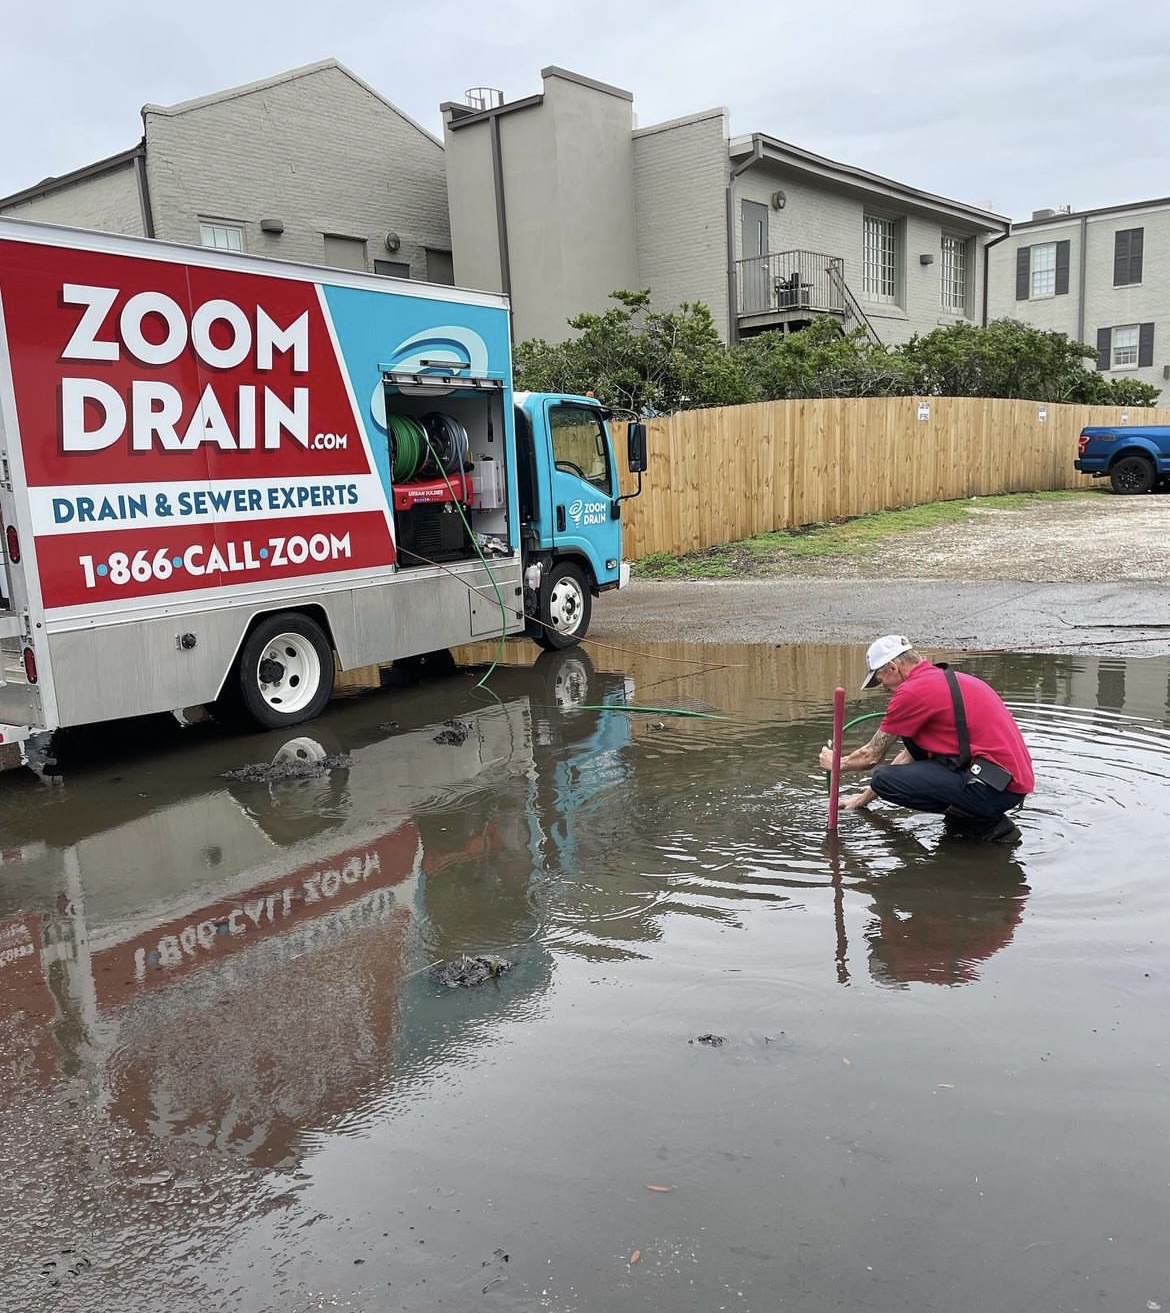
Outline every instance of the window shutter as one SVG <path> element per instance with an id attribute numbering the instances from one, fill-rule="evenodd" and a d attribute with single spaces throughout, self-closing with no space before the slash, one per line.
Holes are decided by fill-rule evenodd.
<path id="1" fill-rule="evenodd" d="M 1113 281 L 1115 287 L 1129 283 L 1130 249 L 1130 230 L 1120 230 L 1115 233 L 1115 247 Z"/>
<path id="2" fill-rule="evenodd" d="M 1020 247 L 1017 252 L 1015 300 L 1025 300 L 1029 298 L 1030 265 L 1030 247 Z"/>
<path id="3" fill-rule="evenodd" d="M 1137 284 L 1142 281 L 1144 229 L 1119 230 L 1115 234 L 1114 277 L 1114 286 Z"/>
<path id="4" fill-rule="evenodd" d="M 1055 285 L 1055 295 L 1068 294 L 1069 286 L 1070 240 L 1056 242 Z"/>
<path id="5" fill-rule="evenodd" d="M 1097 337 L 1097 369 L 1104 372 L 1110 368 L 1111 360 L 1111 328 L 1098 328 Z"/>
<path id="6" fill-rule="evenodd" d="M 1139 332 L 1138 367 L 1148 367 L 1153 365 L 1154 330 L 1155 326 L 1153 322 L 1139 324 Z"/>

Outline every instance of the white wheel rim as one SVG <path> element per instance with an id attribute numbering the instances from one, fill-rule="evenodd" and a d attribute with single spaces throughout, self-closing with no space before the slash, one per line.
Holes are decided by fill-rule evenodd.
<path id="1" fill-rule="evenodd" d="M 577 706 L 585 702 L 588 694 L 588 673 L 583 661 L 573 660 L 564 663 L 558 672 L 554 684 L 554 700 L 558 708 L 563 710 Z"/>
<path id="2" fill-rule="evenodd" d="M 551 592 L 549 602 L 549 614 L 552 625 L 559 632 L 569 634 L 576 632 L 582 621 L 584 611 L 582 594 L 575 581 L 568 577 L 564 577 L 556 582 Z"/>
<path id="3" fill-rule="evenodd" d="M 272 760 L 272 765 L 283 765 L 295 762 L 307 762 L 318 763 L 326 759 L 329 754 L 324 745 L 314 738 L 306 736 L 299 736 L 285 742 L 274 754 Z"/>
<path id="4" fill-rule="evenodd" d="M 293 633 L 286 633 L 277 636 L 268 643 L 261 655 L 256 668 L 257 688 L 264 702 L 275 711 L 286 714 L 298 712 L 311 702 L 319 689 L 321 678 L 321 663 L 315 647 L 306 637 Z"/>

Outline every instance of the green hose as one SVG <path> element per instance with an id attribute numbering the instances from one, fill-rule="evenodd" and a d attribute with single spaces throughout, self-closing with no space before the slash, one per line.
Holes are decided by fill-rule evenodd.
<path id="1" fill-rule="evenodd" d="M 732 718 L 713 713 L 667 707 L 645 706 L 622 703 L 591 705 L 584 704 L 580 705 L 574 704 L 570 709 L 576 711 L 619 711 L 631 713 L 658 714 L 678 717 L 705 718 L 725 720 Z"/>
<path id="2" fill-rule="evenodd" d="M 422 425 L 409 416 L 392 414 L 387 416 L 389 427 L 394 440 L 392 447 L 392 478 L 394 482 L 405 483 L 414 478 L 422 461 L 426 435 Z"/>
<path id="3" fill-rule="evenodd" d="M 886 715 L 885 711 L 870 713 L 865 713 L 854 718 L 845 723 L 842 728 L 842 733 L 859 723 L 871 719 L 882 718 Z"/>

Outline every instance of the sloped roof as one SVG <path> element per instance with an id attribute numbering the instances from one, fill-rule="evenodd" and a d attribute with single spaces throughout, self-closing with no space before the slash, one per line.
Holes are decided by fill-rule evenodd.
<path id="1" fill-rule="evenodd" d="M 983 208 L 937 195 L 825 157 L 765 134 L 755 133 L 750 136 L 734 139 L 728 145 L 733 165 L 745 165 L 755 155 L 761 164 L 772 163 L 807 175 L 820 181 L 887 198 L 898 203 L 946 215 L 989 230 L 1008 230 L 1010 219 Z"/>
<path id="2" fill-rule="evenodd" d="M 347 77 L 412 127 L 442 148 L 443 142 L 335 58 L 331 57 L 253 82 L 168 106 L 150 103 L 143 106 L 141 112 L 145 117 L 147 113 L 168 116 L 176 116 L 252 94 L 328 71 L 336 71 Z"/>

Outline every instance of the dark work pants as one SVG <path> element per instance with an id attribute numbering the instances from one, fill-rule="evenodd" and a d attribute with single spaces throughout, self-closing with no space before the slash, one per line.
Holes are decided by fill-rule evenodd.
<path id="1" fill-rule="evenodd" d="M 903 764 L 878 766 L 872 773 L 870 787 L 883 800 L 915 811 L 941 813 L 951 807 L 980 818 L 994 819 L 1023 802 L 1025 795 L 1009 791 L 998 791 L 985 784 L 968 781 L 965 775 L 952 770 L 937 760 L 916 760 Z"/>

